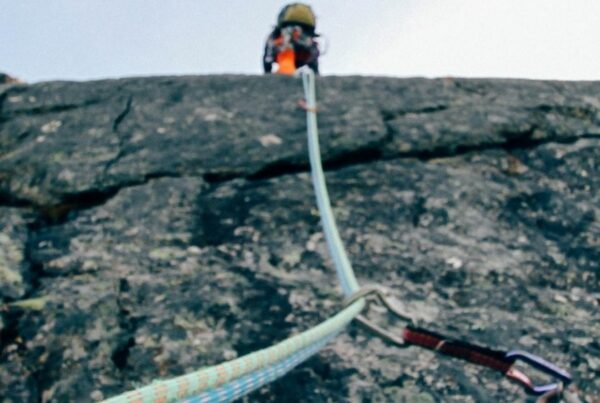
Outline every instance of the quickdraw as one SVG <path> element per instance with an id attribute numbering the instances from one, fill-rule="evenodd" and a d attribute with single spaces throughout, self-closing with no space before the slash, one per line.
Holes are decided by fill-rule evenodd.
<path id="1" fill-rule="evenodd" d="M 385 340 L 399 347 L 418 346 L 438 352 L 445 355 L 460 359 L 501 372 L 508 378 L 521 384 L 527 393 L 538 396 L 559 391 L 573 383 L 571 375 L 566 371 L 536 355 L 521 350 L 505 351 L 495 350 L 451 338 L 415 325 L 415 321 L 398 307 L 389 297 L 390 291 L 380 286 L 368 286 L 362 288 L 345 300 L 345 305 L 351 304 L 360 298 L 374 297 L 395 317 L 407 323 L 400 337 L 374 323 L 363 315 L 359 315 L 356 320 L 369 330 Z M 554 378 L 557 382 L 536 385 L 529 376 L 516 366 L 517 363 L 526 364 L 545 374 Z"/>

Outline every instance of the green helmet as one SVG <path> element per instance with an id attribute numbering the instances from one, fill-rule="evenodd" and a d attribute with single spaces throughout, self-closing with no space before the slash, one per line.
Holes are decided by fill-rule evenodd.
<path id="1" fill-rule="evenodd" d="M 277 23 L 278 27 L 280 27 L 296 23 L 297 24 L 301 24 L 314 29 L 316 26 L 316 17 L 310 6 L 302 3 L 293 3 L 284 7 L 279 14 Z"/>

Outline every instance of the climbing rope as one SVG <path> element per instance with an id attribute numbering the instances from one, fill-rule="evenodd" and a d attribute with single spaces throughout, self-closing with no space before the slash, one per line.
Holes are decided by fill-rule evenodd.
<path id="1" fill-rule="evenodd" d="M 265 385 L 272 382 L 285 374 L 308 358 L 316 353 L 330 341 L 338 335 L 335 333 L 318 342 L 280 361 L 273 365 L 257 371 L 231 382 L 225 386 L 205 392 L 195 397 L 183 401 L 183 403 L 194 403 L 225 402 L 232 401 Z"/>
<path id="2" fill-rule="evenodd" d="M 339 235 L 331 207 L 323 171 L 319 144 L 316 111 L 317 106 L 316 102 L 315 75 L 311 69 L 305 67 L 301 72 L 305 96 L 305 105 L 307 120 L 308 148 L 311 168 L 312 180 L 322 224 L 329 251 L 345 296 L 349 296 L 358 291 L 359 286 Z"/>
<path id="3" fill-rule="evenodd" d="M 160 380 L 146 386 L 109 399 L 104 403 L 159 402 L 171 402 L 188 398 L 201 399 L 191 401 L 222 401 L 245 395 L 256 388 L 260 381 L 281 376 L 290 370 L 296 365 L 315 353 L 335 335 L 345 328 L 348 323 L 357 316 L 364 307 L 364 300 L 359 298 L 336 315 L 315 327 L 269 348 L 247 355 L 231 361 L 168 380 Z M 359 290 L 359 287 L 344 249 L 331 210 L 320 157 L 316 116 L 316 98 L 314 73 L 309 68 L 302 71 L 307 110 L 308 143 L 313 181 L 325 236 L 344 294 L 349 295 Z M 229 399 L 229 395 L 236 396 Z"/>
<path id="4" fill-rule="evenodd" d="M 331 318 L 308 330 L 266 349 L 260 350 L 237 359 L 171 379 L 156 381 L 149 385 L 120 395 L 107 400 L 106 403 L 124 403 L 141 402 L 145 403 L 162 402 L 172 402 L 195 396 L 205 391 L 217 388 L 246 375 L 251 374 L 255 371 L 274 367 L 282 361 L 303 350 L 312 351 L 311 348 L 324 342 L 343 329 L 364 307 L 364 301 L 357 301 Z M 249 388 L 240 389 L 244 394 L 250 392 Z M 252 377 L 259 377 L 253 373 Z"/>
<path id="5" fill-rule="evenodd" d="M 331 318 L 308 330 L 272 346 L 230 361 L 167 380 L 158 380 L 149 385 L 106 400 L 105 403 L 144 403 L 184 401 L 190 403 L 232 401 L 280 377 L 317 352 L 339 333 L 355 318 L 365 327 L 384 339 L 400 347 L 416 345 L 500 371 L 508 377 L 522 384 L 529 393 L 543 396 L 557 396 L 574 389 L 562 388 L 569 385 L 571 378 L 567 372 L 536 356 L 522 351 L 502 352 L 455 340 L 415 326 L 411 319 L 390 300 L 386 289 L 375 286 L 360 288 L 342 243 L 331 208 L 321 161 L 316 116 L 317 106 L 316 102 L 315 75 L 311 69 L 305 68 L 299 70 L 302 78 L 305 97 L 302 107 L 306 110 L 308 143 L 312 180 L 325 237 L 346 301 L 345 308 Z M 401 336 L 397 336 L 375 324 L 360 314 L 370 296 L 376 296 L 378 300 L 391 314 L 408 323 Z M 518 361 L 527 364 L 559 380 L 559 382 L 537 386 L 522 372 L 513 365 Z M 569 402 L 575 402 L 572 391 Z"/>

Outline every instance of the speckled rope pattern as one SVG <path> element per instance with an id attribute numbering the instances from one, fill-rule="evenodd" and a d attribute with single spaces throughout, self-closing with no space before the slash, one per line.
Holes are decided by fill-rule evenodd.
<path id="1" fill-rule="evenodd" d="M 235 380 L 219 388 L 207 391 L 195 397 L 183 401 L 183 403 L 206 403 L 229 402 L 247 394 L 277 379 L 282 376 L 317 352 L 332 339 L 338 334 L 334 333 L 326 338 L 276 363 L 276 364 L 254 372 L 241 378 Z"/>
<path id="2" fill-rule="evenodd" d="M 253 371 L 271 366 L 303 349 L 311 347 L 343 329 L 362 309 L 364 305 L 364 301 L 358 301 L 326 321 L 309 330 L 288 339 L 276 345 L 218 365 L 202 369 L 195 372 L 167 380 L 156 381 L 149 385 L 106 400 L 106 403 L 147 403 L 172 402 L 194 396 L 206 390 L 216 388 Z"/>

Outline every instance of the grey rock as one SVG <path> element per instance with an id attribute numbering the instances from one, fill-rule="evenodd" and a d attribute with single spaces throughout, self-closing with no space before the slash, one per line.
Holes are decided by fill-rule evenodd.
<path id="1" fill-rule="evenodd" d="M 0 207 L 0 301 L 6 298 L 13 299 L 17 299 L 24 296 L 28 286 L 27 277 L 28 265 L 26 261 L 26 246 L 28 233 L 26 220 L 19 209 L 13 208 L 4 208 Z"/>
<path id="2" fill-rule="evenodd" d="M 3 87 L 0 104 L 0 256 L 13 256 L 6 266 L 22 280 L 1 286 L 4 301 L 0 374 L 0 394 L 12 401 L 60 401 L 99 400 L 160 378 L 171 377 L 263 348 L 313 326 L 341 308 L 342 299 L 321 231 L 305 155 L 305 115 L 296 105 L 302 94 L 299 81 L 284 77 L 211 76 L 199 77 L 129 79 L 83 83 L 57 82 Z M 319 82 L 319 123 L 330 194 L 342 237 L 360 282 L 387 284 L 405 308 L 432 330 L 499 349 L 525 348 L 571 370 L 585 397 L 600 393 L 597 368 L 599 324 L 600 151 L 600 83 L 569 83 L 516 80 L 410 79 L 320 77 Z M 279 381 L 254 393 L 249 399 L 268 401 L 516 401 L 524 398 L 521 390 L 494 372 L 416 348 L 398 349 L 353 325 L 322 351 Z M 385 315 L 372 308 L 368 314 L 385 322 Z M 399 333 L 402 324 L 391 321 L 388 326 Z"/>
<path id="3" fill-rule="evenodd" d="M 1 72 L 0 73 L 0 85 L 10 84 L 19 82 L 19 80 L 5 73 Z"/>

